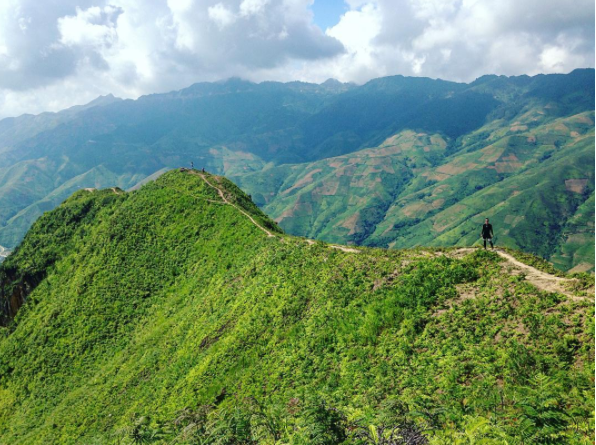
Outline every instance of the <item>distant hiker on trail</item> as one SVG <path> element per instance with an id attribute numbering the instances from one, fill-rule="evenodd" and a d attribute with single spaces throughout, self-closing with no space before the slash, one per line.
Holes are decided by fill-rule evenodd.
<path id="1" fill-rule="evenodd" d="M 487 217 L 484 224 L 482 228 L 481 237 L 483 238 L 484 242 L 484 249 L 486 249 L 486 246 L 487 240 L 489 241 L 491 248 L 495 249 L 494 248 L 494 247 L 492 239 L 494 236 L 492 225 L 489 223 L 489 219 Z"/>
<path id="2" fill-rule="evenodd" d="M 192 160 L 190 164 L 191 164 L 191 169 L 194 169 L 194 163 Z"/>
<path id="3" fill-rule="evenodd" d="M 205 168 L 203 166 L 202 170 L 202 173 L 205 173 Z"/>

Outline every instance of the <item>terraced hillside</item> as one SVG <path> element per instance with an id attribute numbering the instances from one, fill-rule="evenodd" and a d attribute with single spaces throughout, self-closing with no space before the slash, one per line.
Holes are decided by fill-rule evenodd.
<path id="1" fill-rule="evenodd" d="M 594 69 L 580 69 L 564 75 L 517 76 L 484 76 L 468 84 L 431 79 L 394 76 L 372 80 L 361 86 L 331 81 L 321 84 L 264 82 L 259 84 L 233 79 L 223 82 L 195 84 L 183 90 L 141 97 L 135 101 L 108 97 L 61 112 L 0 120 L 0 246 L 13 250 L 36 219 L 79 189 L 113 187 L 129 190 L 171 168 L 193 165 L 234 178 L 290 232 L 340 242 L 382 246 L 445 245 L 470 243 L 476 216 L 485 213 L 496 216 L 503 245 L 515 246 L 553 260 L 561 269 L 592 270 L 595 259 L 586 247 L 594 237 L 589 200 L 594 187 L 593 171 L 587 171 L 591 131 L 594 127 Z M 511 178 L 533 173 L 571 181 L 563 189 L 560 181 L 527 193 L 510 183 L 508 195 L 489 188 Z M 535 225 L 518 221 L 527 211 L 548 223 L 537 243 Z M 531 205 L 517 202 L 498 210 L 488 196 L 508 202 L 518 190 L 518 200 L 533 201 L 542 211 L 528 210 Z M 309 196 L 309 180 L 322 184 L 320 196 Z M 342 180 L 323 177 L 336 169 Z M 312 207 L 315 213 L 305 218 L 304 211 Z M 452 220 L 452 213 L 467 217 Z"/>
<path id="2" fill-rule="evenodd" d="M 392 250 L 335 246 L 286 235 L 234 185 L 224 178 L 194 171 L 175 170 L 131 193 L 117 189 L 81 190 L 35 223 L 19 247 L 0 266 L 0 287 L 5 327 L 0 329 L 0 443 L 21 444 L 245 443 L 328 444 L 367 444 L 393 434 L 414 443 L 451 444 L 462 440 L 495 443 L 581 443 L 593 441 L 594 343 L 593 276 L 555 276 L 549 263 L 518 252 L 491 252 L 476 248 Z"/>
<path id="3" fill-rule="evenodd" d="M 555 118 L 546 106 L 531 108 L 507 121 L 493 122 L 462 138 L 454 153 L 449 141 L 440 135 L 407 130 L 390 137 L 377 147 L 315 162 L 282 166 L 235 178 L 244 189 L 253 195 L 257 203 L 288 232 L 333 242 L 383 247 L 448 246 L 470 246 L 479 242 L 480 228 L 486 216 L 492 219 L 499 245 L 525 250 L 549 259 L 562 270 L 594 271 L 594 111 L 588 111 L 568 117 Z"/>

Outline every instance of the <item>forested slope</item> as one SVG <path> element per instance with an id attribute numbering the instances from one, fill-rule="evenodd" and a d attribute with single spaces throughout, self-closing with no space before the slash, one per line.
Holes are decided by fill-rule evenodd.
<path id="1" fill-rule="evenodd" d="M 7 304 L 18 288 L 24 303 L 15 314 L 6 311 L 0 341 L 0 443 L 21 444 L 74 443 L 292 443 L 296 444 L 377 443 L 365 438 L 374 431 L 396 432 L 414 443 L 454 443 L 458 440 L 489 440 L 493 443 L 587 443 L 593 440 L 594 342 L 593 279 L 586 275 L 565 281 L 565 294 L 540 291 L 498 254 L 481 250 L 388 250 L 365 248 L 343 250 L 283 234 L 238 188 L 224 178 L 187 171 L 172 171 L 132 193 L 117 190 L 80 191 L 37 221 L 14 253 L 0 267 L 0 289 Z M 532 259 L 542 269 L 548 265 Z"/>

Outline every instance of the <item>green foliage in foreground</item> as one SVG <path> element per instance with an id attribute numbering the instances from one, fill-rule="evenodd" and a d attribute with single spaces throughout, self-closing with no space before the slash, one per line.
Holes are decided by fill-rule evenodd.
<path id="1" fill-rule="evenodd" d="M 519 276 L 511 276 L 495 253 L 478 250 L 462 258 L 448 251 L 362 249 L 357 255 L 287 236 L 268 237 L 235 208 L 218 203 L 219 195 L 196 175 L 175 171 L 133 193 L 80 192 L 37 222 L 14 254 L 0 268 L 11 267 L 17 276 L 42 263 L 45 275 L 0 340 L 0 443 L 21 444 L 76 443 L 310 444 L 593 443 L 594 320 L 592 300 L 540 292 Z M 274 227 L 240 192 L 224 179 L 212 177 L 261 223 Z M 85 218 L 93 208 L 94 218 Z"/>

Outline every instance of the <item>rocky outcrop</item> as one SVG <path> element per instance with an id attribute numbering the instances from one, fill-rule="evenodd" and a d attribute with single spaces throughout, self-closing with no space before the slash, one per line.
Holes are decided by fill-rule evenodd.
<path id="1" fill-rule="evenodd" d="M 43 278 L 42 276 L 32 275 L 19 273 L 17 270 L 6 269 L 0 271 L 0 326 L 7 326 L 14 318 L 19 310 L 26 302 L 29 295 L 37 286 Z"/>

